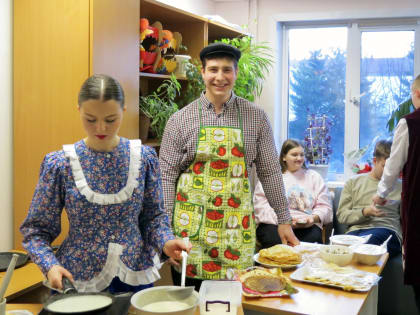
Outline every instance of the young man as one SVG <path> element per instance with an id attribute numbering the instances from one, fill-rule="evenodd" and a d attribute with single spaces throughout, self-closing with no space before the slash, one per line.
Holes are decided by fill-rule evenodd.
<path id="1" fill-rule="evenodd" d="M 373 167 L 370 173 L 356 176 L 347 181 L 341 194 L 339 206 L 337 212 L 337 218 L 340 223 L 348 225 L 348 234 L 363 236 L 371 234 L 368 243 L 371 244 L 381 245 L 391 234 L 392 236 L 387 246 L 390 256 L 395 256 L 401 252 L 400 200 L 401 188 L 400 181 L 390 196 L 392 201 L 378 208 L 374 207 L 371 200 L 372 196 L 376 191 L 383 172 L 386 159 L 389 157 L 392 143 L 389 141 L 381 140 L 376 143 L 373 156 Z"/>
<path id="2" fill-rule="evenodd" d="M 412 285 L 414 290 L 417 308 L 420 314 L 420 273 L 418 269 L 420 262 L 420 234 L 418 226 L 418 222 L 420 222 L 420 153 L 420 74 L 414 81 L 411 88 L 412 100 L 415 111 L 405 116 L 399 121 L 395 131 L 390 157 L 385 166 L 382 178 L 378 186 L 377 193 L 373 198 L 374 204 L 382 205 L 386 203 L 389 195 L 392 190 L 401 170 L 403 179 L 401 201 L 401 216 L 403 243 L 404 277 L 405 284 Z"/>
<path id="3" fill-rule="evenodd" d="M 160 158 L 165 205 L 172 222 L 175 234 L 183 237 L 188 236 L 194 247 L 188 258 L 187 274 L 189 278 L 186 284 L 199 286 L 202 279 L 221 279 L 231 276 L 233 269 L 252 266 L 255 247 L 255 223 L 248 177 L 252 164 L 256 165 L 257 173 L 269 200 L 278 217 L 278 232 L 283 242 L 295 245 L 299 243 L 291 228 L 291 219 L 287 206 L 280 167 L 269 120 L 263 110 L 246 100 L 236 96 L 233 92 L 238 70 L 237 66 L 241 53 L 234 47 L 220 42 L 206 47 L 199 53 L 202 64 L 202 75 L 206 88 L 201 97 L 176 113 L 169 119 L 163 137 L 160 150 Z M 179 283 L 179 273 L 173 270 L 174 283 Z"/>

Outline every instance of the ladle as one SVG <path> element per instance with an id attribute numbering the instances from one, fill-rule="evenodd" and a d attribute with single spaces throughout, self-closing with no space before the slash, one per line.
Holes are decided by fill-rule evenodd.
<path id="1" fill-rule="evenodd" d="M 186 268 L 188 255 L 186 251 L 182 251 L 181 254 L 182 258 L 181 287 L 175 287 L 171 288 L 167 291 L 169 295 L 178 300 L 182 300 L 188 298 L 192 293 L 194 289 L 194 286 L 190 286 L 186 287 L 185 286 Z M 185 244 L 188 244 L 189 240 L 188 238 L 184 238 L 183 241 L 184 239 Z"/>
<path id="2" fill-rule="evenodd" d="M 9 264 L 4 278 L 1 284 L 0 289 L 0 301 L 2 301 L 5 293 L 9 284 L 13 272 L 16 264 L 16 262 L 19 256 L 17 254 L 13 254 L 11 260 Z"/>

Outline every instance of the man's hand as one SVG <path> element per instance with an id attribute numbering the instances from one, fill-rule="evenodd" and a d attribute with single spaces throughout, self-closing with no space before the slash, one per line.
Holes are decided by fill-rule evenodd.
<path id="1" fill-rule="evenodd" d="M 176 260 L 182 259 L 181 254 L 182 251 L 187 251 L 185 252 L 189 253 L 192 247 L 192 245 L 189 241 L 187 244 L 181 239 L 173 239 L 175 240 L 170 240 L 166 242 L 163 248 L 163 251 L 167 256 Z"/>
<path id="2" fill-rule="evenodd" d="M 62 289 L 62 277 L 67 277 L 71 282 L 75 282 L 72 275 L 69 271 L 62 267 L 58 265 L 53 265 L 47 274 L 47 278 L 51 286 L 56 289 Z"/>
<path id="3" fill-rule="evenodd" d="M 387 200 L 384 198 L 382 198 L 378 195 L 374 195 L 372 199 L 373 203 L 373 205 L 380 204 L 378 205 L 384 206 Z"/>
<path id="4" fill-rule="evenodd" d="M 375 207 L 373 203 L 372 205 L 369 206 L 364 208 L 362 211 L 363 215 L 366 217 L 374 216 L 375 217 L 379 217 L 386 216 L 385 212 Z"/>
<path id="5" fill-rule="evenodd" d="M 300 244 L 299 240 L 297 239 L 290 224 L 279 224 L 278 227 L 278 233 L 281 240 L 283 244 L 292 245 L 290 246 L 295 246 Z"/>

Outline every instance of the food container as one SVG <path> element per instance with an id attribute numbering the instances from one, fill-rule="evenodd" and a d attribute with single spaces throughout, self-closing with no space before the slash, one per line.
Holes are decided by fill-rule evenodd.
<path id="1" fill-rule="evenodd" d="M 340 245 L 326 245 L 321 248 L 320 252 L 320 256 L 324 261 L 333 263 L 339 266 L 343 266 L 347 265 L 351 262 L 353 257 L 353 253 L 352 249 L 346 246 Z"/>
<path id="2" fill-rule="evenodd" d="M 353 250 L 356 261 L 363 264 L 372 265 L 376 264 L 379 259 L 387 252 L 387 248 L 372 244 L 358 244 L 360 245 L 355 245 L 351 246 L 352 251 Z"/>
<path id="3" fill-rule="evenodd" d="M 175 286 L 158 286 L 151 288 L 145 289 L 134 294 L 131 298 L 131 304 L 133 307 L 136 315 L 153 315 L 157 314 L 162 315 L 194 315 L 199 301 L 199 297 L 198 292 L 194 291 L 190 297 L 179 301 L 174 299 L 167 291 Z"/>
<path id="4" fill-rule="evenodd" d="M 341 245 L 348 246 L 365 243 L 370 238 L 364 237 L 359 237 L 359 236 L 343 234 L 344 235 L 335 235 L 330 237 L 330 241 L 332 245 Z"/>
<path id="5" fill-rule="evenodd" d="M 218 281 L 206 280 L 202 282 L 199 294 L 200 304 L 200 315 L 218 315 L 222 314 L 229 315 L 231 314 L 236 315 L 238 307 L 241 305 L 242 295 L 242 284 L 238 281 L 226 281 L 222 280 Z"/>

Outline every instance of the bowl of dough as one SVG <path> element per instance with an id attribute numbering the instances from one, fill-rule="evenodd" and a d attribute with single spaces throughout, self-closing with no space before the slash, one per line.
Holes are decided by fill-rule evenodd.
<path id="1" fill-rule="evenodd" d="M 387 252 L 387 249 L 384 247 L 372 244 L 357 244 L 359 245 L 354 245 L 350 247 L 353 250 L 356 261 L 362 264 L 371 265 L 372 265 L 376 264 L 379 259 Z"/>
<path id="2" fill-rule="evenodd" d="M 346 246 L 340 245 L 324 245 L 320 250 L 320 256 L 324 261 L 328 262 L 333 263 L 339 266 L 343 266 L 347 265 L 351 262 L 353 257 L 353 253 L 352 249 Z"/>
<path id="3" fill-rule="evenodd" d="M 158 286 L 151 288 L 145 289 L 134 294 L 131 298 L 131 303 L 134 314 L 139 315 L 194 315 L 199 302 L 199 295 L 195 290 L 191 295 L 184 299 L 180 300 L 176 299 L 173 295 L 168 293 L 168 291 L 176 287 L 173 286 Z"/>

